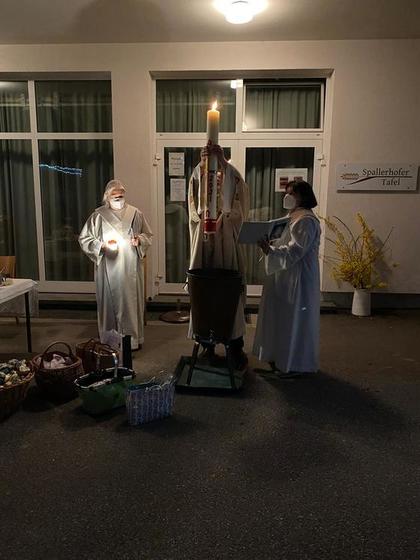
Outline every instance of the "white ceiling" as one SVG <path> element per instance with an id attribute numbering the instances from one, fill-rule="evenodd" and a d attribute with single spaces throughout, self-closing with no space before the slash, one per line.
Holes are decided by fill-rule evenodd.
<path id="1" fill-rule="evenodd" d="M 0 44 L 80 43 L 182 42 L 187 41 L 258 41 L 398 38 L 420 38 L 420 0 L 268 0 L 269 5 L 266 11 L 256 16 L 253 22 L 239 26 L 228 24 L 222 15 L 214 9 L 212 0 L 0 0 Z"/>

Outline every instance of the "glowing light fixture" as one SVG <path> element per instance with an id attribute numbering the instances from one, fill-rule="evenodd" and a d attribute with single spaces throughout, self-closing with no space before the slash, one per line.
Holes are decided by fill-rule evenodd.
<path id="1" fill-rule="evenodd" d="M 267 0 L 215 0 L 214 5 L 220 12 L 224 14 L 227 21 L 234 24 L 242 24 L 250 22 L 256 14 L 264 10 L 267 6 Z"/>

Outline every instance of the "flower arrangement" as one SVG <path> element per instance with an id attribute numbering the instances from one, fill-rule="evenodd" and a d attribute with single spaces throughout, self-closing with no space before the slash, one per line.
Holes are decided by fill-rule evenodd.
<path id="1" fill-rule="evenodd" d="M 384 288 L 388 285 L 382 280 L 380 268 L 387 265 L 386 258 L 387 244 L 393 230 L 392 228 L 383 242 L 378 239 L 374 230 L 369 227 L 361 214 L 357 213 L 356 217 L 362 231 L 356 236 L 346 224 L 339 217 L 327 218 L 322 218 L 330 232 L 334 233 L 334 238 L 326 237 L 328 241 L 335 246 L 334 255 L 325 258 L 332 266 L 332 275 L 338 283 L 342 281 L 348 282 L 356 289 L 371 290 L 377 288 Z M 393 267 L 398 266 L 393 263 Z"/>

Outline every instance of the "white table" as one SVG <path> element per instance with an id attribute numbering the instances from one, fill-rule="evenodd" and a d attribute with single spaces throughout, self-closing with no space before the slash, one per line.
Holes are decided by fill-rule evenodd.
<path id="1" fill-rule="evenodd" d="M 6 302 L 24 294 L 25 298 L 26 325 L 27 337 L 27 344 L 28 352 L 32 352 L 31 327 L 29 303 L 28 293 L 36 286 L 36 282 L 31 279 L 12 279 L 12 283 L 10 285 L 0 286 L 0 304 Z"/>

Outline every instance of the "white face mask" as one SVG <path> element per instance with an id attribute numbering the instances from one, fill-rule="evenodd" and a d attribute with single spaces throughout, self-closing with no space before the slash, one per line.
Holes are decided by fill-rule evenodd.
<path id="1" fill-rule="evenodd" d="M 125 204 L 125 199 L 126 198 L 122 197 L 118 199 L 110 199 L 110 207 L 114 210 L 119 210 L 123 208 Z"/>
<path id="2" fill-rule="evenodd" d="M 294 196 L 290 194 L 286 194 L 284 197 L 283 202 L 283 208 L 287 210 L 292 210 L 296 208 L 296 200 Z"/>

